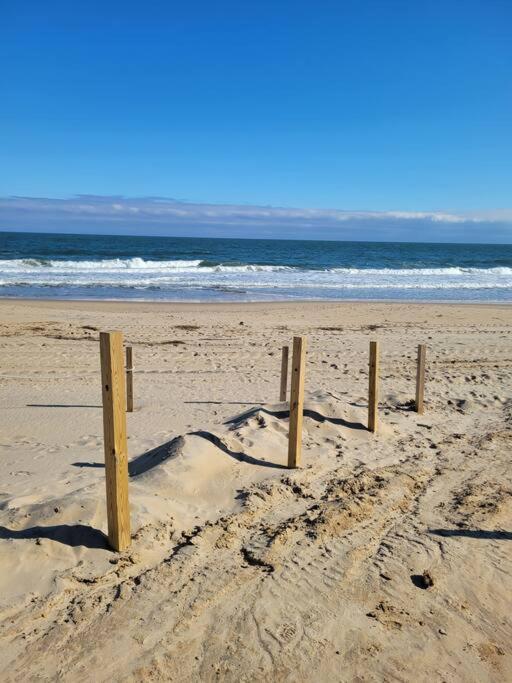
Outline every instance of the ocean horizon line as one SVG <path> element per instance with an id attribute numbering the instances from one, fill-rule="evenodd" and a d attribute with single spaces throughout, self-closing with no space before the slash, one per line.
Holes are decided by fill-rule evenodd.
<path id="1" fill-rule="evenodd" d="M 126 237 L 132 239 L 147 239 L 198 240 L 231 241 L 235 240 L 246 242 L 250 241 L 259 242 L 263 241 L 291 243 L 289 242 L 308 243 L 312 242 L 327 243 L 362 244 L 398 244 L 411 245 L 478 246 L 512 246 L 511 242 L 453 241 L 395 240 L 371 239 L 360 240 L 333 238 L 324 238 L 318 239 L 313 237 L 309 238 L 283 237 L 247 237 L 241 236 L 231 237 L 203 236 L 193 235 L 189 236 L 157 233 L 148 233 L 144 234 L 124 232 L 115 232 L 111 233 L 82 231 L 68 232 L 55 232 L 50 230 L 14 229 L 0 228 L 0 234 L 17 235 L 72 237 L 81 236 L 85 237 L 110 238 Z"/>

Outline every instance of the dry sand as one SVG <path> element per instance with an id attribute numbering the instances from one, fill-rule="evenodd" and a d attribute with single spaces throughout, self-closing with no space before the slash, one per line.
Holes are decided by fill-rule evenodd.
<path id="1" fill-rule="evenodd" d="M 75 681 L 512 681 L 512 307 L 357 303 L 199 305 L 2 301 L 0 307 L 0 679 L 4 681 L 52 680 Z M 98 330 L 121 329 L 135 350 L 135 412 L 128 415 L 133 542 L 130 550 L 119 555 L 107 549 Z M 287 405 L 278 403 L 280 348 L 296 334 L 308 335 L 303 468 L 287 471 Z M 380 431 L 376 436 L 366 431 L 368 340 L 379 339 L 382 352 Z M 426 414 L 413 413 L 416 344 L 428 343 Z M 424 571 L 433 578 L 433 586 L 424 587 Z"/>

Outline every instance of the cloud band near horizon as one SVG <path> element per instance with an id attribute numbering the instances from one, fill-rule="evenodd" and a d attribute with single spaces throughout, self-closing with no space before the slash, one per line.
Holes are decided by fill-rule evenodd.
<path id="1" fill-rule="evenodd" d="M 512 208 L 477 212 L 419 211 L 358 211 L 334 209 L 296 208 L 196 203 L 156 197 L 132 198 L 113 196 L 78 195 L 67 199 L 26 197 L 16 196 L 0 198 L 0 231 L 70 232 L 114 234 L 231 237 L 361 240 L 466 242 L 501 242 L 508 243 L 512 241 Z"/>

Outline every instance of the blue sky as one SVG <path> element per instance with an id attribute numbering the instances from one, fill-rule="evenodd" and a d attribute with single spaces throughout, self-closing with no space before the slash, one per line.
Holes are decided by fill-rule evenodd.
<path id="1" fill-rule="evenodd" d="M 380 237 L 421 238 L 425 224 L 460 239 L 461 221 L 426 218 L 422 214 L 455 215 L 475 231 L 478 223 L 490 240 L 512 241 L 511 211 L 512 201 L 512 3 L 508 0 L 357 1 L 349 2 L 113 2 L 64 3 L 46 2 L 3 3 L 0 12 L 0 198 L 0 229 L 52 229 L 52 212 L 33 199 L 14 211 L 8 197 L 49 198 L 59 229 L 110 231 L 112 223 L 104 215 L 105 197 L 120 196 L 149 205 L 152 197 L 174 198 L 181 205 L 230 207 L 265 207 L 329 209 L 358 213 L 360 237 L 373 239 L 377 223 Z M 273 212 L 258 219 L 274 236 L 293 236 L 294 223 Z M 154 223 L 131 210 L 115 228 L 146 233 Z M 75 195 L 89 195 L 89 217 L 73 210 Z M 162 217 L 157 230 L 175 234 L 181 223 Z M 217 211 L 217 232 L 230 235 L 224 213 Z M 322 237 L 323 214 L 308 223 L 315 235 Z M 204 222 L 190 218 L 189 231 L 200 233 Z M 60 221 L 63 198 L 68 200 L 66 220 Z M 343 239 L 346 214 L 337 234 Z M 398 220 L 396 211 L 409 214 Z M 258 232 L 258 221 L 248 231 Z"/>

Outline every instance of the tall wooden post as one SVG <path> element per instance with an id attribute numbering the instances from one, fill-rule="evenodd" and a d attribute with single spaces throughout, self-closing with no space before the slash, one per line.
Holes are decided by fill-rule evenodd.
<path id="1" fill-rule="evenodd" d="M 425 344 L 418 344 L 417 363 L 416 390 L 415 408 L 418 414 L 423 414 L 424 410 L 424 399 L 425 377 L 426 346 Z"/>
<path id="2" fill-rule="evenodd" d="M 128 470 L 126 424 L 126 404 L 123 355 L 123 334 L 116 332 L 100 332 L 100 345 L 103 409 L 104 442 L 108 528 L 108 536 L 110 544 L 115 551 L 124 551 L 131 543 L 128 492 Z"/>
<path id="3" fill-rule="evenodd" d="M 376 433 L 378 425 L 378 392 L 379 370 L 379 351 L 378 342 L 374 341 L 370 341 L 369 368 L 369 388 L 368 411 L 368 430 Z"/>
<path id="4" fill-rule="evenodd" d="M 306 337 L 294 337 L 293 344 L 292 370 L 291 379 L 289 434 L 288 463 L 288 468 L 296 468 L 300 466 L 301 456 L 304 389 Z"/>
<path id="5" fill-rule="evenodd" d="M 282 349 L 281 375 L 280 382 L 280 401 L 282 402 L 286 401 L 287 393 L 288 366 L 289 352 L 289 346 L 283 346 Z"/>
<path id="6" fill-rule="evenodd" d="M 128 346 L 126 350 L 126 408 L 127 412 L 133 412 L 133 358 L 132 347 Z"/>

